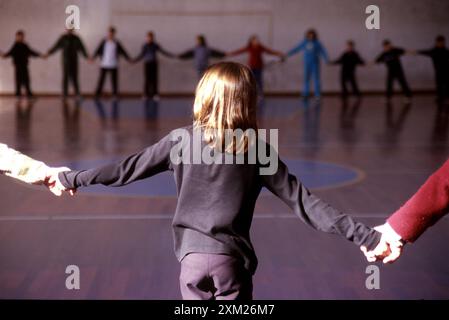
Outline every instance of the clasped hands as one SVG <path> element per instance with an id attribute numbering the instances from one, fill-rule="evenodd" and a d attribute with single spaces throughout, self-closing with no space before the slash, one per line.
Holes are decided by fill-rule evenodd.
<path id="1" fill-rule="evenodd" d="M 385 263 L 392 263 L 397 260 L 400 256 L 402 252 L 403 247 L 403 243 L 400 236 L 396 233 L 388 223 L 375 227 L 374 229 L 382 234 L 380 241 L 374 249 L 369 252 L 366 247 L 362 246 L 360 247 L 361 251 L 365 254 L 368 262 L 373 262 L 382 260 L 384 264 Z"/>
<path id="2" fill-rule="evenodd" d="M 61 196 L 63 192 L 68 192 L 72 197 L 76 193 L 76 189 L 69 189 L 63 186 L 58 177 L 59 173 L 66 171 L 70 171 L 70 169 L 66 167 L 59 167 L 55 168 L 47 167 L 42 169 L 39 175 L 35 177 L 34 181 L 31 182 L 34 184 L 38 184 L 46 186 L 53 194 L 57 196 Z"/>

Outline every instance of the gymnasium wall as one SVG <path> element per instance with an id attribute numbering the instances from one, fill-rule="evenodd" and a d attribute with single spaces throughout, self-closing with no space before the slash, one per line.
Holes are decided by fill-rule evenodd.
<path id="1" fill-rule="evenodd" d="M 388 37 L 397 45 L 412 49 L 426 48 L 432 45 L 435 35 L 440 33 L 449 38 L 449 1 L 433 0 L 337 0 L 144 0 L 73 0 L 69 1 L 53 0 L 0 0 L 0 51 L 6 51 L 11 46 L 15 31 L 20 28 L 26 30 L 28 43 L 37 50 L 46 51 L 64 31 L 66 18 L 65 7 L 70 4 L 78 5 L 81 12 L 81 28 L 79 32 L 89 51 L 93 51 L 111 23 L 117 27 L 118 37 L 133 56 L 138 53 L 148 30 L 154 30 L 161 45 L 172 52 L 179 53 L 193 46 L 196 34 L 201 33 L 205 34 L 211 46 L 224 50 L 234 50 L 244 45 L 251 34 L 258 34 L 267 45 L 285 52 L 303 38 L 304 31 L 310 27 L 316 28 L 332 59 L 336 58 L 344 48 L 345 39 L 351 38 L 356 41 L 358 50 L 366 60 L 371 60 L 381 51 L 381 41 Z M 197 78 L 191 61 L 178 61 L 161 57 L 160 76 L 162 93 L 187 93 L 193 91 Z M 281 65 L 274 65 L 267 69 L 265 74 L 266 92 L 297 92 L 302 86 L 302 56 L 296 55 Z M 60 93 L 61 73 L 60 57 L 57 53 L 46 60 L 34 59 L 31 64 L 32 87 L 36 93 Z M 427 90 L 433 88 L 433 72 L 430 59 L 418 56 L 403 58 L 406 74 L 413 89 Z M 142 64 L 131 65 L 122 60 L 120 69 L 121 91 L 129 93 L 140 93 L 143 81 Z M 384 66 L 371 66 L 359 69 L 360 84 L 362 89 L 371 91 L 384 90 Z M 83 60 L 80 67 L 81 90 L 88 94 L 94 90 L 98 74 L 98 64 L 90 64 Z M 0 93 L 13 93 L 13 69 L 10 60 L 0 60 Z M 381 30 L 367 30 L 365 26 L 365 7 L 370 4 L 379 5 L 381 12 Z M 323 66 L 323 91 L 332 92 L 339 89 L 337 66 Z M 241 55 L 233 60 L 244 62 L 246 57 Z"/>

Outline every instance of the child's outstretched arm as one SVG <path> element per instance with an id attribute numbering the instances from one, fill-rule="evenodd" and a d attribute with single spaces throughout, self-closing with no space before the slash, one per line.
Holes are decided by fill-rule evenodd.
<path id="1" fill-rule="evenodd" d="M 194 58 L 194 49 L 190 49 L 182 53 L 177 56 L 180 59 L 185 60 Z"/>
<path id="2" fill-rule="evenodd" d="M 286 53 L 286 56 L 289 57 L 299 52 L 305 48 L 306 44 L 306 40 L 303 40 L 296 46 L 290 50 Z"/>
<path id="3" fill-rule="evenodd" d="M 242 48 L 241 48 L 227 53 L 227 56 L 235 56 L 249 51 L 249 47 L 247 46 Z"/>
<path id="4" fill-rule="evenodd" d="M 329 63 L 329 59 L 327 51 L 324 46 L 323 46 L 321 42 L 318 42 L 319 49 L 319 53 L 322 57 L 326 63 Z"/>
<path id="5" fill-rule="evenodd" d="M 289 173 L 286 165 L 278 158 L 278 169 L 276 173 L 272 175 L 261 176 L 264 186 L 268 188 L 271 192 L 280 198 L 307 224 L 318 230 L 329 233 L 338 234 L 353 242 L 358 246 L 364 246 L 370 250 L 375 249 L 380 240 L 381 234 L 360 222 L 356 222 L 352 217 L 341 212 L 335 209 L 314 195 L 293 175 Z"/>
<path id="6" fill-rule="evenodd" d="M 388 218 L 387 222 L 402 239 L 408 242 L 413 242 L 419 238 L 428 228 L 437 222 L 448 213 L 449 209 L 449 159 L 434 173 L 433 173 L 414 195 L 398 210 L 393 215 Z"/>
<path id="7" fill-rule="evenodd" d="M 134 181 L 140 180 L 170 169 L 171 168 L 170 155 L 170 150 L 173 143 L 170 139 L 170 133 L 157 143 L 137 153 L 133 154 L 118 162 L 109 164 L 92 169 L 86 170 L 63 172 L 58 174 L 59 182 L 67 189 L 75 189 L 79 187 L 100 184 L 107 186 L 117 187 L 126 185 Z"/>

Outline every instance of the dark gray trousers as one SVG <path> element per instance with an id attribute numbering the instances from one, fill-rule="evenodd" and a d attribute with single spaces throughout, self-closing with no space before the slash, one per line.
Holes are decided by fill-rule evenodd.
<path id="1" fill-rule="evenodd" d="M 245 269 L 241 260 L 233 256 L 220 254 L 190 253 L 183 258 L 181 262 L 180 287 L 182 296 L 184 300 L 252 300 L 252 275 Z"/>

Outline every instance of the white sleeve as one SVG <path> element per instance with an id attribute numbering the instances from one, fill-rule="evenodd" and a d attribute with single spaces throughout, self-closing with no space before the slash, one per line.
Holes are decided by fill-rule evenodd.
<path id="1" fill-rule="evenodd" d="M 11 171 L 11 157 L 15 150 L 11 149 L 5 144 L 0 144 L 0 172 L 2 173 L 6 173 Z"/>
<path id="2" fill-rule="evenodd" d="M 15 150 L 10 148 L 4 144 L 0 144 L 0 173 L 6 174 L 8 176 L 18 179 L 27 183 L 36 183 L 41 182 L 45 179 L 46 169 L 48 168 L 43 162 L 37 161 Z"/>

